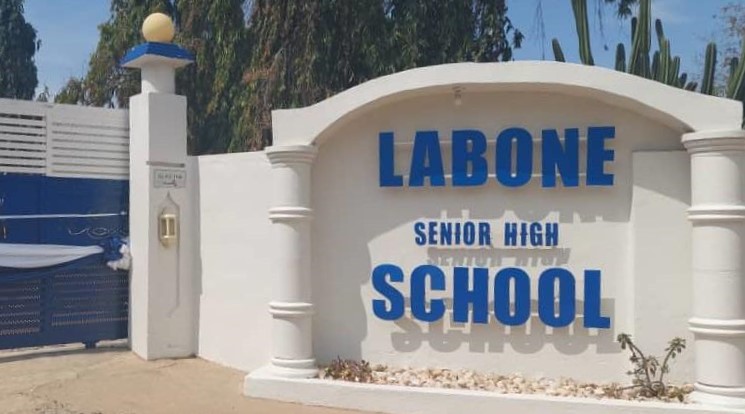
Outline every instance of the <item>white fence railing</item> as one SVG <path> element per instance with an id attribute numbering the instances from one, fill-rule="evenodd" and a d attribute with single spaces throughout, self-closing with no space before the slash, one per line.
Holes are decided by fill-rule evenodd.
<path id="1" fill-rule="evenodd" d="M 0 173 L 17 173 L 40 174 L 58 177 L 76 177 L 114 179 L 129 179 L 129 130 L 128 111 L 124 110 L 86 107 L 0 99 Z"/>

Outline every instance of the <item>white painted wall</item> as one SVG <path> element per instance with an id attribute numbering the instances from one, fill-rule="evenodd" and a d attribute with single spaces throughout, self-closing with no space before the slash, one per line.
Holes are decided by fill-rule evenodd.
<path id="1" fill-rule="evenodd" d="M 321 364 L 339 356 L 402 366 L 436 366 L 601 380 L 624 380 L 627 358 L 614 342 L 618 332 L 632 332 L 649 351 L 659 352 L 673 335 L 688 337 L 687 323 L 690 307 L 690 226 L 684 215 L 690 199 L 689 160 L 680 143 L 680 131 L 656 124 L 644 117 L 590 100 L 554 94 L 466 93 L 461 107 L 454 107 L 451 94 L 443 94 L 406 100 L 349 122 L 326 140 L 313 167 L 313 255 L 314 349 Z M 267 310 L 271 295 L 272 255 L 270 243 L 271 168 L 263 152 L 197 157 L 200 196 L 202 290 L 200 305 L 200 357 L 244 370 L 256 369 L 270 357 L 270 317 Z M 397 141 L 411 141 L 416 129 L 438 129 L 446 142 L 453 128 L 478 128 L 491 137 L 506 126 L 521 126 L 535 132 L 544 128 L 585 127 L 591 125 L 616 125 L 618 134 L 614 141 L 616 185 L 612 188 L 544 189 L 535 184 L 510 190 L 493 183 L 480 188 L 396 189 L 378 187 L 377 133 L 395 130 Z M 371 312 L 371 301 L 379 297 L 370 285 L 370 271 L 381 262 L 397 263 L 407 270 L 431 261 L 449 269 L 454 264 L 474 266 L 487 262 L 494 272 L 503 266 L 523 266 L 535 279 L 545 267 L 560 266 L 574 270 L 581 289 L 581 268 L 602 269 L 604 306 L 613 318 L 613 329 L 600 332 L 583 330 L 548 332 L 537 319 L 528 327 L 509 330 L 493 321 L 487 326 L 455 326 L 449 321 L 428 325 L 406 318 L 396 323 L 377 320 Z M 472 255 L 463 250 L 420 247 L 413 244 L 411 225 L 415 220 L 466 217 L 500 222 L 504 219 L 561 221 L 560 248 L 544 250 L 498 250 Z M 673 370 L 675 378 L 691 380 L 691 352 Z M 661 247 L 670 260 L 659 261 Z M 583 365 L 573 362 L 581 354 Z"/>
<path id="2" fill-rule="evenodd" d="M 194 232 L 194 218 L 193 187 L 165 186 L 156 185 L 154 177 L 157 170 L 185 172 L 187 163 L 186 144 L 186 97 L 165 93 L 146 92 L 130 97 L 130 128 L 132 136 L 130 150 L 130 242 L 132 257 L 130 292 L 130 335 L 132 350 L 143 359 L 177 358 L 193 356 L 196 350 L 195 287 L 198 278 L 193 265 L 193 253 L 196 249 L 198 234 Z M 165 247 L 159 240 L 159 217 L 165 212 L 176 214 L 178 232 L 176 242 Z"/>
<path id="3" fill-rule="evenodd" d="M 310 240 L 314 356 L 323 364 L 338 356 L 400 366 L 464 368 L 539 376 L 565 376 L 594 381 L 627 380 L 628 357 L 614 341 L 618 332 L 630 332 L 645 351 L 660 354 L 673 335 L 691 339 L 687 321 L 692 315 L 691 225 L 685 214 L 691 203 L 690 157 L 681 143 L 681 135 L 694 129 L 723 129 L 739 127 L 739 106 L 729 101 L 692 94 L 605 70 L 572 65 L 523 63 L 500 65 L 464 65 L 419 69 L 370 82 L 308 108 L 274 112 L 274 145 L 318 145 L 318 155 L 312 165 L 311 206 L 314 218 Z M 245 371 L 265 365 L 272 357 L 270 303 L 274 277 L 290 265 L 273 261 L 269 212 L 272 207 L 272 171 L 264 152 L 200 157 L 197 161 L 200 193 L 201 281 L 199 356 Z M 497 132 L 512 126 L 527 128 L 537 139 L 542 128 L 586 127 L 612 124 L 616 128 L 614 173 L 617 181 L 612 188 L 541 188 L 539 181 L 513 190 L 494 183 L 474 188 L 381 188 L 378 184 L 378 134 L 382 131 L 395 131 L 397 143 L 411 142 L 416 130 L 439 130 L 445 143 L 454 129 L 479 129 L 491 139 L 490 151 Z M 448 321 L 425 325 L 407 317 L 397 322 L 378 321 L 371 312 L 371 300 L 381 298 L 370 286 L 370 273 L 378 263 L 395 263 L 407 270 L 432 261 L 448 269 L 455 265 L 490 266 L 492 275 L 501 267 L 516 266 L 526 269 L 535 281 L 545 267 L 563 266 L 573 271 L 582 295 L 582 270 L 599 268 L 603 273 L 604 310 L 614 320 L 611 330 L 601 331 L 580 328 L 550 330 L 535 319 L 526 327 L 508 329 L 493 321 L 488 326 L 457 326 Z M 561 241 L 557 249 L 496 249 L 481 251 L 419 247 L 413 241 L 412 223 L 420 219 L 469 218 L 500 224 L 505 220 L 561 221 Z M 673 379 L 693 381 L 693 353 L 690 349 L 673 365 Z M 466 85 L 462 106 L 454 106 L 452 84 Z M 398 146 L 398 171 L 406 167 L 411 146 Z M 306 188 L 285 188 L 303 195 Z"/>
<path id="4" fill-rule="evenodd" d="M 630 300 L 633 306 L 629 322 L 633 327 L 633 333 L 643 349 L 660 354 L 672 337 L 679 336 L 685 338 L 689 347 L 678 359 L 672 374 L 674 379 L 692 381 L 694 367 L 693 336 L 688 329 L 688 319 L 692 316 L 693 291 L 692 269 L 690 257 L 691 247 L 691 224 L 687 217 L 687 210 L 690 206 L 690 155 L 683 151 L 646 151 L 632 153 L 633 173 L 633 191 L 629 226 L 631 231 L 631 263 Z"/>
<path id="5" fill-rule="evenodd" d="M 199 357 L 246 371 L 262 366 L 270 358 L 270 316 L 267 310 L 271 295 L 271 285 L 274 269 L 268 244 L 271 224 L 267 214 L 271 198 L 271 168 L 263 152 L 233 154 L 195 157 L 200 191 L 199 201 L 201 242 L 200 256 L 202 273 L 200 302 Z"/>
<path id="6" fill-rule="evenodd" d="M 314 350 L 321 364 L 339 356 L 401 366 L 464 368 L 540 376 L 569 376 L 585 380 L 624 380 L 627 357 L 614 341 L 618 332 L 639 333 L 640 343 L 654 345 L 653 352 L 661 352 L 660 343 L 670 338 L 652 332 L 661 328 L 665 335 L 687 336 L 686 314 L 665 311 L 690 307 L 689 227 L 684 212 L 689 202 L 687 158 L 679 139 L 682 132 L 595 100 L 550 93 L 464 93 L 462 106 L 454 106 L 452 94 L 446 92 L 396 102 L 343 124 L 329 136 L 321 136 L 323 143 L 313 167 L 313 301 L 317 310 L 314 320 Z M 395 131 L 397 142 L 411 142 L 416 130 L 438 130 L 445 142 L 453 129 L 465 128 L 483 130 L 492 143 L 498 131 L 511 126 L 525 127 L 537 138 L 543 128 L 587 127 L 593 125 L 614 125 L 616 161 L 611 165 L 617 181 L 611 188 L 541 189 L 539 181 L 514 190 L 494 183 L 474 188 L 379 188 L 377 138 L 380 131 Z M 577 280 L 578 295 L 582 295 L 582 269 L 600 269 L 603 273 L 604 310 L 613 318 L 612 330 L 588 331 L 575 324 L 572 329 L 551 330 L 534 317 L 528 326 L 509 329 L 493 321 L 488 325 L 456 325 L 448 321 L 425 325 L 407 317 L 394 323 L 377 319 L 372 312 L 371 301 L 380 297 L 370 284 L 370 271 L 381 262 L 399 264 L 407 275 L 414 267 L 430 262 L 450 270 L 453 265 L 488 266 L 493 276 L 500 267 L 515 266 L 525 269 L 533 281 L 532 297 L 537 297 L 537 277 L 546 267 L 564 267 L 572 270 Z M 419 247 L 413 242 L 413 223 L 419 219 L 468 218 L 500 223 L 504 220 L 560 221 L 560 241 L 557 249 L 497 249 L 477 251 L 460 248 Z M 679 236 L 675 245 L 652 254 L 681 273 L 669 291 L 659 291 L 659 275 L 651 259 L 634 264 L 635 206 L 641 203 L 642 217 L 652 221 L 663 217 L 667 229 Z M 657 179 L 673 179 L 669 189 L 654 185 L 649 164 L 633 163 L 634 151 L 679 151 L 677 158 L 664 153 L 645 154 L 644 160 L 652 160 Z M 664 232 L 646 231 L 644 243 L 651 247 L 668 241 Z M 398 172 L 408 167 L 409 151 L 397 160 Z M 665 202 L 652 212 L 643 201 L 658 202 L 655 196 Z M 690 374 L 690 359 L 679 368 L 674 372 Z M 452 297 L 450 278 L 447 293 L 433 297 Z"/>
<path id="7" fill-rule="evenodd" d="M 42 174 L 52 177 L 67 177 L 107 179 L 129 179 L 129 110 L 97 108 L 72 105 L 4 99 L 0 98 L 0 173 L 15 173 Z"/>

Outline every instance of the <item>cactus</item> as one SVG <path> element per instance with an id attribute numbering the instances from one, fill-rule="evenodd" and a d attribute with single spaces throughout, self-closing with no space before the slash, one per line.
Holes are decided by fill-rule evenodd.
<path id="1" fill-rule="evenodd" d="M 687 81 L 687 77 L 688 77 L 687 73 L 683 73 L 679 78 L 678 81 L 677 86 L 681 88 L 685 88 Z"/>
<path id="2" fill-rule="evenodd" d="M 660 82 L 668 84 L 668 79 L 670 68 L 672 65 L 672 59 L 670 55 L 670 41 L 666 39 L 662 41 L 662 46 L 659 52 L 660 54 L 660 65 L 658 77 Z"/>
<path id="3" fill-rule="evenodd" d="M 672 69 L 673 65 L 673 59 L 670 52 L 670 40 L 665 39 L 661 42 L 662 46 L 659 52 L 660 54 L 660 64 L 658 77 L 660 82 L 670 85 L 671 83 L 671 78 L 670 73 Z"/>
<path id="4" fill-rule="evenodd" d="M 651 0 L 640 0 L 640 12 L 638 17 L 634 17 L 631 22 L 632 36 L 632 48 L 627 63 L 625 47 L 622 43 L 618 45 L 616 50 L 615 69 L 673 85 L 678 85 L 678 74 L 680 65 L 675 63 L 675 59 L 670 54 L 670 42 L 665 38 L 662 24 L 660 20 L 655 21 L 655 29 L 660 47 L 660 52 L 667 51 L 663 53 L 655 53 L 656 57 L 650 63 L 651 29 Z M 588 65 L 594 65 L 594 60 L 592 56 L 587 10 L 587 0 L 572 0 L 572 4 L 578 37 L 581 63 Z M 555 61 L 565 62 L 565 57 L 558 39 L 552 39 L 552 45 Z"/>
<path id="5" fill-rule="evenodd" d="M 732 79 L 734 76 L 739 65 L 739 58 L 735 57 L 733 57 L 730 61 L 729 75 L 728 79 Z"/>
<path id="6" fill-rule="evenodd" d="M 556 61 L 561 62 L 566 62 L 564 54 L 559 42 L 555 37 L 552 41 L 552 45 L 554 56 Z"/>
<path id="7" fill-rule="evenodd" d="M 672 55 L 670 40 L 665 37 L 664 27 L 660 19 L 654 20 L 654 31 L 657 38 L 658 50 L 650 57 L 652 37 L 651 0 L 639 0 L 639 13 L 631 19 L 631 45 L 627 60 L 626 48 L 622 42 L 617 45 L 615 60 L 615 70 L 632 74 L 650 79 L 672 86 L 711 95 L 716 94 L 715 77 L 717 54 L 717 48 L 715 42 L 707 45 L 704 71 L 700 86 L 698 82 L 689 81 L 686 73 L 680 74 L 681 62 L 680 57 Z M 583 64 L 593 65 L 587 10 L 587 0 L 571 0 L 578 36 L 580 57 Z M 745 38 L 740 57 L 731 59 L 729 70 L 729 76 L 725 91 L 726 97 L 745 103 Z M 558 40 L 553 38 L 552 43 L 555 61 L 565 62 L 565 56 Z"/>
<path id="8" fill-rule="evenodd" d="M 708 44 L 706 50 L 704 71 L 702 79 L 701 89 L 700 92 L 709 95 L 714 95 L 714 81 L 716 62 L 716 58 L 717 50 L 716 46 L 713 42 Z"/>
<path id="9" fill-rule="evenodd" d="M 664 32 L 661 20 L 656 18 L 655 23 L 655 30 L 658 40 L 658 45 L 659 49 L 662 49 L 663 45 L 663 41 L 665 40 Z"/>
<path id="10" fill-rule="evenodd" d="M 579 50 L 582 63 L 586 65 L 594 65 L 594 60 L 592 56 L 587 8 L 587 0 L 572 0 L 572 6 L 574 14 L 579 42 Z"/>
<path id="11" fill-rule="evenodd" d="M 651 26 L 650 16 L 651 12 L 651 0 L 641 0 L 639 7 L 639 14 L 633 37 L 631 54 L 629 64 L 629 72 L 643 77 L 650 78 L 649 53 L 651 45 L 651 38 L 650 34 Z"/>
<path id="12" fill-rule="evenodd" d="M 680 57 L 676 56 L 673 60 L 670 70 L 667 84 L 677 87 L 683 87 L 679 81 L 679 75 L 681 63 Z"/>
<path id="13" fill-rule="evenodd" d="M 733 76 L 730 77 L 727 87 L 727 96 L 730 98 L 744 101 L 745 95 L 745 41 L 744 39 L 741 55 L 737 62 L 737 66 L 733 71 Z"/>
<path id="14" fill-rule="evenodd" d="M 627 50 L 623 43 L 617 44 L 615 59 L 615 70 L 629 73 L 658 81 L 675 87 L 684 88 L 687 84 L 687 76 L 681 77 L 679 73 L 681 64 L 680 57 L 672 55 L 670 40 L 666 38 L 662 21 L 658 18 L 654 22 L 654 30 L 657 38 L 658 50 L 650 57 L 652 37 L 651 0 L 639 0 L 639 14 L 631 19 L 631 49 L 627 57 Z M 593 65 L 593 60 L 590 47 L 590 35 L 587 20 L 587 0 L 571 0 L 573 8 L 579 43 L 581 60 L 583 64 Z M 558 39 L 553 39 L 552 44 L 555 60 L 565 62 L 565 57 Z"/>
<path id="15" fill-rule="evenodd" d="M 660 52 L 656 51 L 653 55 L 652 61 L 651 68 L 652 79 L 660 82 L 664 82 L 660 79 Z"/>
<path id="16" fill-rule="evenodd" d="M 626 66 L 625 47 L 623 43 L 619 43 L 616 48 L 615 69 L 616 71 L 625 72 L 626 70 Z"/>

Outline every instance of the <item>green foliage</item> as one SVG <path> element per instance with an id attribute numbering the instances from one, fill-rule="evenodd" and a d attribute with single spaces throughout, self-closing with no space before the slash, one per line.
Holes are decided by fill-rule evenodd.
<path id="1" fill-rule="evenodd" d="M 85 105 L 91 105 L 90 101 L 86 97 L 87 93 L 84 87 L 82 79 L 72 77 L 67 82 L 63 88 L 55 95 L 54 100 L 57 103 Z"/>
<path id="2" fill-rule="evenodd" d="M 330 363 L 331 364 L 324 369 L 324 377 L 339 380 L 362 383 L 369 383 L 373 382 L 373 371 L 368 361 L 344 360 L 338 357 Z"/>
<path id="3" fill-rule="evenodd" d="M 248 128 L 247 133 L 233 141 L 229 147 L 231 151 L 258 149 L 265 143 L 271 127 L 270 110 L 310 105 L 367 80 L 410 68 L 460 61 L 500 61 L 512 59 L 512 46 L 518 47 L 523 38 L 506 16 L 507 8 L 504 0 L 445 0 L 441 1 L 419 0 L 363 0 L 352 2 L 341 0 L 311 0 L 300 2 L 289 0 L 255 0 L 250 21 L 254 54 L 245 76 L 248 87 L 248 103 L 243 122 Z"/>
<path id="4" fill-rule="evenodd" d="M 740 57 L 734 57 L 729 61 L 728 79 L 726 83 L 724 93 L 726 97 L 740 101 L 745 103 L 745 37 L 740 52 Z M 704 71 L 701 88 L 701 93 L 714 94 L 717 90 L 715 83 L 716 78 L 717 56 L 717 49 L 716 44 L 711 43 L 707 46 Z M 695 85 L 690 88 L 686 85 L 686 89 L 695 90 Z"/>
<path id="5" fill-rule="evenodd" d="M 143 21 L 150 13 L 158 11 L 171 14 L 173 10 L 170 0 L 111 0 L 111 18 L 99 27 L 100 38 L 96 49 L 90 58 L 87 75 L 83 79 L 71 78 L 55 98 L 55 102 L 61 103 L 111 107 L 128 107 L 128 98 L 139 91 L 140 83 L 139 72 L 121 68 L 118 63 L 128 49 L 142 41 L 140 30 Z"/>
<path id="6" fill-rule="evenodd" d="M 29 100 L 33 98 L 35 89 L 38 85 L 37 70 L 33 57 L 40 46 L 36 36 L 36 32 L 32 25 L 27 22 L 23 16 L 24 6 L 24 0 L 0 0 L 0 97 L 5 98 Z"/>
<path id="7" fill-rule="evenodd" d="M 633 341 L 631 335 L 622 333 L 616 338 L 623 350 L 628 350 L 630 354 L 629 360 L 633 366 L 632 370 L 628 371 L 627 374 L 633 377 L 632 382 L 632 387 L 640 389 L 642 396 L 647 397 L 659 398 L 666 397 L 674 397 L 683 402 L 685 394 L 676 387 L 670 387 L 665 381 L 665 375 L 670 372 L 670 364 L 686 347 L 686 343 L 684 339 L 677 337 L 673 339 L 668 343 L 662 363 L 660 363 L 658 357 L 651 355 L 645 355 Z"/>
<path id="8" fill-rule="evenodd" d="M 110 20 L 100 27 L 101 37 L 85 78 L 70 80 L 56 98 L 57 102 L 127 108 L 129 97 L 139 91 L 139 72 L 119 69 L 118 62 L 128 49 L 142 41 L 139 31 L 142 21 L 151 12 L 162 11 L 173 16 L 178 29 L 176 41 L 196 54 L 197 63 L 181 71 L 177 78 L 177 90 L 189 98 L 189 149 L 192 154 L 255 150 L 269 144 L 271 133 L 271 110 L 307 106 L 370 79 L 414 67 L 461 61 L 499 61 L 512 59 L 512 47 L 519 47 L 523 37 L 506 16 L 505 0 L 362 0 L 356 1 L 332 0 L 113 0 Z"/>
<path id="9" fill-rule="evenodd" d="M 720 10 L 717 17 L 717 40 L 719 51 L 720 60 L 719 69 L 722 69 L 722 75 L 727 75 L 736 64 L 732 65 L 732 60 L 737 60 L 741 52 L 740 47 L 745 36 L 745 2 L 734 0 L 729 0 Z M 718 83 L 726 83 L 727 78 L 720 76 L 716 79 Z"/>
<path id="10" fill-rule="evenodd" d="M 45 102 L 45 103 L 50 101 L 51 93 L 48 86 L 45 83 L 43 90 L 36 96 L 35 101 L 40 102 Z"/>
<path id="11" fill-rule="evenodd" d="M 189 124 L 188 135 L 189 152 L 196 154 L 223 152 L 234 134 L 239 133 L 239 120 L 243 107 L 240 97 L 244 88 L 241 82 L 242 72 L 248 57 L 249 49 L 248 32 L 245 26 L 242 0 L 113 0 L 110 20 L 99 27 L 100 37 L 96 50 L 92 56 L 86 76 L 81 79 L 71 78 L 56 97 L 55 102 L 108 107 L 128 107 L 130 97 L 140 91 L 140 71 L 121 68 L 119 62 L 128 49 L 142 42 L 140 30 L 143 21 L 151 13 L 158 11 L 172 15 L 178 28 L 178 33 L 175 41 L 193 52 L 197 59 L 196 65 L 192 65 L 180 71 L 177 78 L 178 92 L 189 98 L 188 115 Z"/>
<path id="12" fill-rule="evenodd" d="M 386 28 L 378 34 L 387 33 L 388 40 L 379 45 L 388 50 L 388 55 L 395 58 L 394 65 L 398 70 L 458 61 L 489 61 L 512 60 L 509 32 L 513 32 L 513 42 L 518 45 L 522 39 L 522 34 L 514 29 L 510 21 L 506 16 L 507 8 L 504 0 L 443 0 L 439 1 L 413 0 L 389 0 L 383 2 L 375 1 L 369 2 L 374 5 L 373 14 L 384 20 Z"/>
<path id="13" fill-rule="evenodd" d="M 189 121 L 188 138 L 190 152 L 194 154 L 221 153 L 225 151 L 233 138 L 245 133 L 242 123 L 242 116 L 245 110 L 245 86 L 242 81 L 243 72 L 251 54 L 249 36 L 243 11 L 243 0 L 177 0 L 179 29 L 176 42 L 192 52 L 196 58 L 196 63 L 188 66 L 179 72 L 177 82 L 180 92 L 188 98 L 188 117 Z"/>

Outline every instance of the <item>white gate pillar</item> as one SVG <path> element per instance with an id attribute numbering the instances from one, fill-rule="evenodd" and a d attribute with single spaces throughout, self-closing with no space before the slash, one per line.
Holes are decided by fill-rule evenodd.
<path id="1" fill-rule="evenodd" d="M 280 377 L 305 378 L 316 376 L 317 370 L 312 347 L 312 324 L 313 306 L 311 302 L 311 229 L 312 210 L 310 206 L 311 174 L 311 165 L 317 153 L 315 146 L 304 145 L 267 147 L 266 153 L 273 167 L 274 183 L 274 200 L 268 216 L 273 222 L 274 249 L 277 269 L 274 277 L 273 299 L 269 306 L 269 311 L 273 319 L 273 353 L 271 361 L 271 373 Z"/>
<path id="2" fill-rule="evenodd" d="M 694 336 L 696 378 L 694 400 L 703 403 L 745 407 L 745 268 L 744 264 L 745 236 L 745 130 L 730 131 L 708 131 L 684 134 L 683 142 L 691 156 L 691 171 L 692 199 L 688 217 L 692 221 L 693 316 L 688 323 Z"/>
<path id="3" fill-rule="evenodd" d="M 130 300 L 130 338 L 132 351 L 146 360 L 193 356 L 196 352 L 195 281 L 192 258 L 195 251 L 193 205 L 187 184 L 187 98 L 175 94 L 175 69 L 191 64 L 194 59 L 189 52 L 169 42 L 173 37 L 173 24 L 166 15 L 156 14 L 149 16 L 142 27 L 148 41 L 131 49 L 121 62 L 123 67 L 141 69 L 142 92 L 130 98 L 130 234 L 132 257 Z M 153 38 L 147 33 L 161 34 Z"/>

